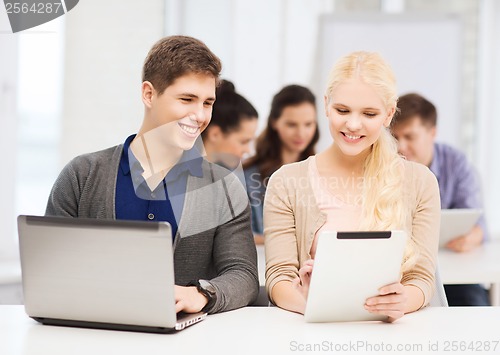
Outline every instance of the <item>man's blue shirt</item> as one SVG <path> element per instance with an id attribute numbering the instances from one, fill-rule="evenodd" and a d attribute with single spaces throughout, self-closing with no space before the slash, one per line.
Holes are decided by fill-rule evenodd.
<path id="1" fill-rule="evenodd" d="M 144 170 L 130 149 L 130 145 L 136 135 L 131 135 L 125 141 L 120 162 L 120 166 L 117 177 L 115 203 L 116 219 L 133 220 L 165 221 L 171 223 L 173 239 L 176 235 L 184 204 L 188 175 L 202 177 L 202 158 L 196 146 L 184 152 L 177 164 L 171 169 L 157 187 L 151 190 L 142 175 Z"/>

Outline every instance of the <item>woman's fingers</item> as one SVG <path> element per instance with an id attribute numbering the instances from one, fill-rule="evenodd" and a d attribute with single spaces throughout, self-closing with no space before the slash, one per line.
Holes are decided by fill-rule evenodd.
<path id="1" fill-rule="evenodd" d="M 292 281 L 292 286 L 298 290 L 305 298 L 307 298 L 308 290 L 310 282 L 311 275 L 313 268 L 314 260 L 307 260 L 302 266 L 299 270 L 299 276 Z"/>
<path id="2" fill-rule="evenodd" d="M 404 287 L 401 283 L 397 282 L 399 283 L 395 283 L 384 286 L 379 289 L 379 294 L 381 295 L 385 295 L 395 293 L 400 294 L 404 292 Z"/>
<path id="3" fill-rule="evenodd" d="M 370 306 L 372 305 L 383 304 L 393 304 L 402 303 L 406 302 L 406 298 L 404 295 L 398 294 L 391 294 L 383 296 L 378 296 L 367 299 L 366 304 Z"/>
<path id="4" fill-rule="evenodd" d="M 400 283 L 394 283 L 385 286 L 379 289 L 379 295 L 366 300 L 365 307 L 366 310 L 373 314 L 379 314 L 388 316 L 387 322 L 392 322 L 400 318 L 404 315 L 404 311 L 407 300 L 407 295 L 404 286 Z"/>
<path id="5" fill-rule="evenodd" d="M 305 278 L 306 277 L 310 277 L 310 276 L 312 272 L 312 266 L 303 266 L 299 271 L 299 275 L 301 279 Z"/>

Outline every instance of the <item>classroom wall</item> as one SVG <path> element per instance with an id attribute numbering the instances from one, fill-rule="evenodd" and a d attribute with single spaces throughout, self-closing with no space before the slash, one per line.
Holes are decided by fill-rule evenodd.
<path id="1" fill-rule="evenodd" d="M 64 101 L 61 137 L 60 162 L 61 166 L 77 155 L 122 143 L 127 136 L 137 131 L 142 121 L 143 109 L 140 94 L 142 64 L 146 55 L 152 44 L 163 36 L 164 28 L 164 0 L 148 0 L 147 5 L 141 1 L 107 0 L 86 0 L 81 2 L 66 17 L 64 84 Z"/>
<path id="2" fill-rule="evenodd" d="M 16 108 L 17 98 L 17 87 L 16 83 L 17 73 L 17 59 L 18 41 L 17 37 L 11 36 L 0 35 L 0 46 L 1 50 L 0 61 L 0 132 L 2 132 L 2 137 L 0 140 L 0 151 L 3 152 L 1 163 L 2 171 L 0 175 L 0 224 L 1 228 L 0 233 L 0 259 L 12 257 L 12 254 L 16 254 L 14 247 L 14 236 L 16 226 L 14 209 L 15 199 L 16 165 L 17 125 L 17 112 Z M 10 29 L 6 12 L 0 12 L 0 31 L 2 31 Z"/>
<path id="3" fill-rule="evenodd" d="M 480 36 L 478 46 L 479 53 L 477 66 L 478 72 L 477 99 L 477 114 L 478 120 L 476 142 L 476 158 L 474 162 L 480 173 L 482 179 L 483 195 L 488 226 L 490 230 L 492 238 L 500 239 L 500 196 L 500 167 L 498 163 L 500 147 L 498 136 L 500 132 L 500 114 L 496 108 L 497 104 L 500 100 L 500 42 L 498 38 L 500 31 L 500 1 L 494 0 L 485 0 L 481 2 L 479 29 Z"/>

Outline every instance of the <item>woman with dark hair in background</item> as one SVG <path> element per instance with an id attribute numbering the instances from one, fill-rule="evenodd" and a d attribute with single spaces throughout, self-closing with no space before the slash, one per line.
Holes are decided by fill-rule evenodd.
<path id="1" fill-rule="evenodd" d="M 250 152 L 250 145 L 256 134 L 258 113 L 251 103 L 247 101 L 244 97 L 235 92 L 235 86 L 230 82 L 226 80 L 222 80 L 216 91 L 216 100 L 213 106 L 212 117 L 210 124 L 202 134 L 204 145 L 207 155 L 207 159 L 232 170 L 238 167 L 241 162 L 242 157 Z"/>
<path id="2" fill-rule="evenodd" d="M 315 153 L 315 145 L 319 138 L 315 100 L 313 93 L 305 87 L 297 85 L 289 85 L 280 90 L 273 98 L 266 128 L 257 139 L 256 146 L 256 154 L 244 163 L 245 180 L 252 210 L 252 227 L 256 243 L 263 244 L 263 203 L 268 177 L 283 165 L 304 160 Z"/>

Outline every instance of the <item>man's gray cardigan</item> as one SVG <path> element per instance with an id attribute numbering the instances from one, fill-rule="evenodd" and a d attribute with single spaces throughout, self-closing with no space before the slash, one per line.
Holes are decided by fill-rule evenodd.
<path id="1" fill-rule="evenodd" d="M 217 290 L 217 301 L 208 311 L 212 313 L 226 311 L 248 305 L 257 297 L 259 287 L 256 250 L 250 225 L 250 210 L 247 195 L 240 181 L 226 169 L 204 160 L 202 165 L 203 169 L 203 177 L 188 176 L 184 207 L 173 246 L 174 254 L 175 284 L 183 286 L 198 279 L 210 280 Z M 115 194 L 117 177 L 123 144 L 100 151 L 76 157 L 62 170 L 53 187 L 47 204 L 46 215 L 88 218 L 115 219 Z"/>

